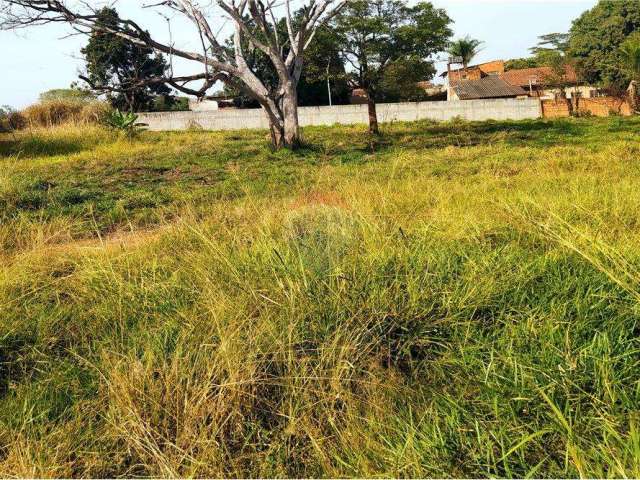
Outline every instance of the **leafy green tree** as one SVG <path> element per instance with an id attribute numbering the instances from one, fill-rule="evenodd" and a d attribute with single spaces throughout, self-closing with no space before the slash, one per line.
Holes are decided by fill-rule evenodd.
<path id="1" fill-rule="evenodd" d="M 26 120 L 22 114 L 11 107 L 6 105 L 0 107 L 0 133 L 7 132 L 13 133 L 15 131 L 26 127 Z"/>
<path id="2" fill-rule="evenodd" d="M 629 37 L 622 45 L 620 51 L 623 63 L 622 68 L 627 71 L 631 78 L 631 81 L 629 89 L 629 94 L 632 108 L 636 111 L 638 108 L 638 82 L 640 82 L 640 32 L 638 32 Z"/>
<path id="3" fill-rule="evenodd" d="M 640 2 L 636 0 L 601 0 L 596 6 L 582 14 L 579 18 L 575 20 L 570 31 L 569 46 L 570 54 L 578 60 L 584 78 L 587 82 L 625 89 L 631 79 L 629 72 L 623 67 L 623 54 L 620 48 L 627 38 L 640 29 Z"/>
<path id="4" fill-rule="evenodd" d="M 329 105 L 329 93 L 327 80 L 331 89 L 331 104 L 348 104 L 350 96 L 350 90 L 347 79 L 344 62 L 340 54 L 339 38 L 328 27 L 323 27 L 317 30 L 314 42 L 310 45 L 305 53 L 305 66 L 299 84 L 298 91 L 299 105 L 307 106 Z"/>
<path id="5" fill-rule="evenodd" d="M 146 82 L 151 78 L 162 78 L 168 67 L 162 54 L 154 54 L 151 48 L 135 44 L 113 33 L 108 33 L 109 28 L 115 30 L 121 23 L 117 11 L 112 8 L 104 7 L 97 14 L 96 26 L 89 38 L 88 44 L 81 50 L 86 63 L 86 74 L 79 77 L 88 83 L 93 90 L 104 93 L 115 108 L 130 111 L 139 111 L 152 109 L 155 95 L 169 95 L 171 90 L 164 82 L 150 83 Z"/>
<path id="6" fill-rule="evenodd" d="M 471 62 L 478 54 L 481 51 L 482 41 L 474 39 L 467 35 L 463 38 L 456 40 L 449 45 L 448 53 L 452 56 L 461 58 L 464 70 L 466 70 L 468 66 Z"/>
<path id="7" fill-rule="evenodd" d="M 533 57 L 525 57 L 523 58 L 512 59 L 505 61 L 505 71 L 523 69 L 540 67 L 541 66 L 537 58 Z"/>
<path id="8" fill-rule="evenodd" d="M 335 33 L 338 37 L 342 55 L 349 69 L 350 78 L 353 84 L 366 92 L 368 100 L 370 133 L 379 134 L 379 129 L 376 110 L 376 102 L 383 100 L 385 79 L 394 69 L 404 74 L 395 76 L 397 89 L 414 88 L 418 81 L 431 79 L 435 73 L 432 56 L 436 53 L 444 50 L 447 46 L 452 33 L 450 28 L 451 20 L 443 9 L 436 8 L 430 3 L 424 1 L 410 8 L 405 1 L 395 0 L 352 0 L 334 20 L 333 27 Z"/>
<path id="9" fill-rule="evenodd" d="M 39 95 L 39 100 L 43 102 L 61 100 L 66 100 L 82 102 L 87 102 L 95 99 L 96 97 L 94 93 L 89 90 L 71 87 L 67 89 L 52 89 L 44 92 Z"/>
<path id="10" fill-rule="evenodd" d="M 554 54 L 558 52 L 562 53 L 563 55 L 567 54 L 569 47 L 569 33 L 548 33 L 550 34 L 545 34 L 538 37 L 538 44 L 530 49 L 530 52 L 539 59 L 543 59 L 546 54 Z"/>
<path id="11" fill-rule="evenodd" d="M 538 37 L 538 43 L 529 50 L 533 56 L 522 58 L 509 60 L 505 62 L 505 70 L 523 69 L 558 65 L 559 61 L 569 57 L 568 51 L 569 49 L 569 34 L 565 33 L 550 33 Z"/>

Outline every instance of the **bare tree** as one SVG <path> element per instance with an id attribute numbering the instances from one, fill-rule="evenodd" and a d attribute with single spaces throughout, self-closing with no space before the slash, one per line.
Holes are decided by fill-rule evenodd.
<path id="1" fill-rule="evenodd" d="M 160 43 L 146 30 L 132 20 L 122 19 L 117 25 L 106 27 L 98 22 L 98 10 L 85 0 L 0 0 L 0 28 L 7 29 L 52 23 L 68 23 L 79 33 L 88 34 L 94 31 L 104 31 L 170 56 L 179 57 L 202 65 L 202 73 L 186 76 L 168 75 L 161 77 L 146 79 L 145 83 L 165 83 L 186 94 L 202 97 L 219 81 L 234 85 L 256 100 L 268 116 L 274 148 L 295 147 L 300 141 L 298 114 L 297 88 L 304 64 L 304 52 L 312 40 L 318 27 L 330 20 L 349 0 L 308 0 L 302 5 L 301 14 L 293 17 L 294 0 L 171 0 L 160 0 L 147 8 L 170 9 L 186 17 L 195 28 L 198 42 L 202 47 L 202 51 L 191 51 L 178 48 L 172 43 Z M 248 65 L 246 59 L 247 49 L 260 49 L 273 64 L 278 77 L 278 88 L 269 90 Z M 226 20 L 234 27 L 230 44 L 220 38 Z M 278 34 L 277 23 L 283 17 L 287 26 L 286 39 Z M 216 19 L 218 30 L 214 30 L 212 20 Z"/>

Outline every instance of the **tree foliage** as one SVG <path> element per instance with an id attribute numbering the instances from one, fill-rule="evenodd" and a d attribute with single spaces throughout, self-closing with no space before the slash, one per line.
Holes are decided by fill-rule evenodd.
<path id="1" fill-rule="evenodd" d="M 623 55 L 621 47 L 630 35 L 640 30 L 640 2 L 636 0 L 601 0 L 596 6 L 582 14 L 579 18 L 575 20 L 570 31 L 569 48 L 571 55 L 577 58 L 586 81 L 590 83 L 621 87 L 628 85 L 630 78 L 629 72 L 624 68 Z"/>
<path id="2" fill-rule="evenodd" d="M 39 95 L 39 100 L 42 102 L 65 100 L 84 102 L 95 100 L 96 97 L 94 93 L 89 90 L 71 87 L 73 88 L 57 89 L 52 89 L 44 92 Z"/>
<path id="3" fill-rule="evenodd" d="M 355 0 L 350 2 L 336 19 L 333 26 L 335 33 L 338 37 L 342 56 L 345 60 L 352 85 L 366 90 L 369 99 L 370 113 L 370 130 L 377 134 L 377 119 L 375 113 L 375 102 L 384 99 L 385 86 L 389 86 L 391 77 L 396 90 L 415 89 L 415 85 L 418 81 L 431 79 L 435 73 L 432 56 L 436 53 L 444 50 L 447 46 L 452 33 L 450 28 L 451 20 L 443 9 L 435 8 L 431 3 L 423 2 L 411 7 L 406 2 L 398 0 L 375 0 L 369 1 Z"/>
<path id="4" fill-rule="evenodd" d="M 626 39 L 624 43 L 621 45 L 620 52 L 622 60 L 622 68 L 628 73 L 632 80 L 639 81 L 640 79 L 640 32 L 637 32 Z"/>
<path id="5" fill-rule="evenodd" d="M 527 57 L 512 59 L 505 61 L 505 71 L 521 69 L 534 68 L 542 66 L 540 63 L 538 58 L 531 56 L 533 57 Z"/>
<path id="6" fill-rule="evenodd" d="M 86 63 L 86 75 L 81 76 L 96 92 L 105 91 L 110 102 L 115 108 L 131 111 L 139 111 L 152 109 L 155 95 L 169 96 L 171 89 L 162 83 L 145 84 L 145 80 L 164 75 L 168 67 L 163 55 L 154 53 L 151 48 L 133 43 L 115 34 L 103 31 L 107 28 L 114 28 L 121 23 L 116 9 L 105 7 L 99 11 L 96 26 L 90 36 L 87 45 L 81 50 Z"/>
<path id="7" fill-rule="evenodd" d="M 329 105 L 329 95 L 327 85 L 327 78 L 330 82 L 332 99 L 333 104 L 348 104 L 350 91 L 345 72 L 344 63 L 341 57 L 337 37 L 327 26 L 321 26 L 316 32 L 313 43 L 308 47 L 304 54 L 305 62 L 298 85 L 298 101 L 300 106 L 316 106 Z M 247 64 L 257 77 L 262 79 L 268 89 L 273 92 L 278 88 L 278 76 L 274 66 L 265 53 L 257 49 L 250 49 L 248 44 L 244 47 L 251 53 L 247 55 Z M 242 108 L 254 108 L 259 106 L 258 102 L 236 85 L 230 84 L 225 86 L 224 95 L 235 97 L 236 106 Z M 287 34 L 287 27 L 286 22 L 283 18 L 278 24 L 279 35 L 284 38 Z M 301 17 L 304 11 L 299 11 L 295 16 L 295 20 Z M 233 48 L 233 41 L 229 39 L 227 48 Z M 260 37 L 261 32 L 255 32 Z"/>
<path id="8" fill-rule="evenodd" d="M 26 120 L 22 114 L 11 107 L 6 105 L 0 105 L 0 133 L 7 132 L 12 132 L 19 129 L 26 127 Z"/>
<path id="9" fill-rule="evenodd" d="M 463 38 L 456 40 L 450 44 L 448 51 L 449 54 L 454 57 L 461 57 L 464 68 L 467 68 L 473 59 L 481 50 L 482 41 L 474 39 L 467 35 Z"/>

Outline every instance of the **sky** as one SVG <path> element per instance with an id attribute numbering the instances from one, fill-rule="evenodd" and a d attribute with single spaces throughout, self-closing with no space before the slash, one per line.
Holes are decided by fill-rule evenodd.
<path id="1" fill-rule="evenodd" d="M 431 0 L 435 5 L 445 9 L 454 21 L 453 28 L 456 38 L 468 35 L 484 42 L 483 49 L 473 62 L 523 57 L 528 55 L 528 49 L 536 44 L 537 37 L 547 33 L 568 31 L 573 19 L 596 4 L 598 0 Z M 67 88 L 77 77 L 82 65 L 80 50 L 87 39 L 81 36 L 69 36 L 70 30 L 65 25 L 47 25 L 20 30 L 16 32 L 0 31 L 0 104 L 20 108 L 35 102 L 41 92 L 56 88 Z M 135 19 L 160 39 L 169 39 L 169 30 L 166 19 L 148 9 L 140 9 L 141 0 L 120 0 L 115 2 L 121 16 Z M 171 37 L 178 45 L 198 49 L 193 43 L 196 38 L 188 25 L 176 18 L 171 21 Z M 178 61 L 175 66 L 176 73 L 194 73 L 193 66 Z M 88 0 L 97 6 L 105 2 Z M 438 67 L 442 70 L 446 67 L 439 62 Z"/>

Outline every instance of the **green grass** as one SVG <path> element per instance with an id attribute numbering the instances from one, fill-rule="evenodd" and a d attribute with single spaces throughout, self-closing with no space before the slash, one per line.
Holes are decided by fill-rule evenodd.
<path id="1" fill-rule="evenodd" d="M 307 147 L 297 152 L 271 152 L 264 132 L 144 134 L 129 143 L 101 129 L 64 127 L 0 138 L 0 476 L 61 477 L 174 476 L 311 477 L 640 477 L 640 120 L 616 118 L 550 121 L 386 125 L 384 138 L 372 142 L 362 126 L 305 129 Z"/>

